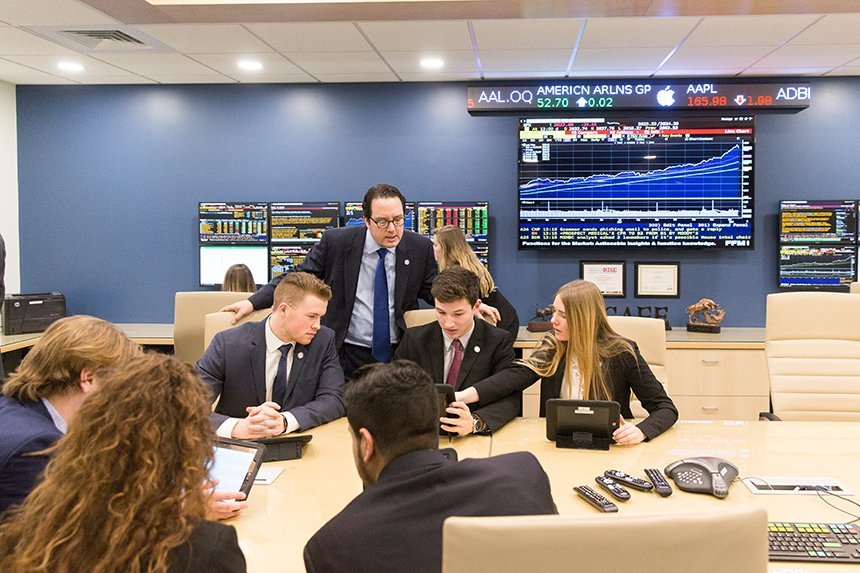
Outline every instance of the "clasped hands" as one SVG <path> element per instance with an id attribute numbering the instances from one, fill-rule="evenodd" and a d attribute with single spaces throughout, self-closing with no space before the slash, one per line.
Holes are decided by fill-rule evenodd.
<path id="1" fill-rule="evenodd" d="M 231 433 L 231 437 L 239 439 L 256 439 L 279 435 L 284 433 L 286 426 L 284 415 L 280 411 L 280 405 L 274 402 L 269 401 L 257 406 L 246 407 L 247 417 L 236 423 Z"/>

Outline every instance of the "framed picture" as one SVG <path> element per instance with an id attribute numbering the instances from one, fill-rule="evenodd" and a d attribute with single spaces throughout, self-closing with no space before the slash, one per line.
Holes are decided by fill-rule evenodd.
<path id="1" fill-rule="evenodd" d="M 580 275 L 582 279 L 593 283 L 597 285 L 604 297 L 609 298 L 620 298 L 625 297 L 625 261 L 580 261 Z"/>
<path id="2" fill-rule="evenodd" d="M 646 298 L 680 298 L 679 283 L 679 262 L 666 263 L 662 262 L 658 263 L 635 262 L 635 296 Z"/>

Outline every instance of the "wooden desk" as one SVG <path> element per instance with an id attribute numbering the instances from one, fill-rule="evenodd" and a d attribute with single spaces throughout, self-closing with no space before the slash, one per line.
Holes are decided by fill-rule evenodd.
<path id="1" fill-rule="evenodd" d="M 769 410 L 769 383 L 764 348 L 765 328 L 725 327 L 717 334 L 693 333 L 680 326 L 666 332 L 668 392 L 678 408 L 681 419 L 708 420 L 730 419 L 757 420 L 759 412 Z M 521 349 L 526 357 L 535 348 L 545 333 L 531 333 L 522 326 L 514 346 Z M 539 385 L 535 384 L 523 392 L 523 416 L 538 416 L 539 402 Z"/>
<path id="2" fill-rule="evenodd" d="M 173 324 L 153 323 L 118 323 L 117 326 L 133 341 L 144 346 L 172 346 L 174 342 L 173 337 Z M 0 353 L 4 353 L 31 347 L 41 338 L 43 333 L 29 333 L 13 335 L 0 334 Z"/>
<path id="3" fill-rule="evenodd" d="M 664 468 L 668 463 L 688 456 L 711 455 L 725 458 L 738 465 L 742 476 L 814 476 L 835 477 L 856 493 L 860 493 L 860 423 L 762 422 L 681 422 L 654 441 L 631 447 L 612 447 L 610 451 L 560 450 L 546 440 L 543 419 L 517 419 L 491 437 L 468 436 L 451 442 L 462 459 L 525 450 L 535 453 L 550 477 L 554 497 L 561 515 L 594 515 L 597 511 L 577 497 L 571 487 L 582 484 L 594 485 L 594 477 L 611 468 L 642 476 L 645 467 Z M 309 538 L 362 490 L 353 462 L 347 424 L 343 419 L 311 431 L 314 436 L 302 459 L 275 463 L 286 468 L 272 486 L 255 486 L 250 495 L 250 506 L 243 515 L 229 522 L 237 528 L 250 573 L 266 573 L 274 563 L 283 571 L 303 571 L 302 549 Z M 731 486 L 729 497 L 723 500 L 707 495 L 686 493 L 677 489 L 667 498 L 631 490 L 631 501 L 619 504 L 619 514 L 712 511 L 735 504 L 757 504 L 767 509 L 770 521 L 810 521 L 843 522 L 849 519 L 813 495 L 770 496 L 752 494 L 738 481 Z M 840 567 L 828 564 L 770 563 L 771 573 L 834 573 Z M 439 445 L 449 446 L 446 438 Z"/>

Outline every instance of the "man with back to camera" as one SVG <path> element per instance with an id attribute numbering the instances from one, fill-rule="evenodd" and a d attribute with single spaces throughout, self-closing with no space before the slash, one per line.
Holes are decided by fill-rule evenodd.
<path id="1" fill-rule="evenodd" d="M 288 273 L 275 290 L 272 314 L 261 322 L 250 322 L 217 334 L 197 364 L 199 376 L 213 391 L 213 401 L 219 400 L 210 418 L 218 436 L 245 439 L 269 437 L 312 428 L 344 416 L 343 394 L 344 378 L 335 346 L 335 336 L 332 330 L 321 325 L 332 290 L 319 279 L 308 273 Z"/>
<path id="2" fill-rule="evenodd" d="M 442 271 L 434 280 L 431 292 L 435 301 L 436 322 L 408 329 L 397 348 L 394 358 L 415 361 L 438 384 L 447 384 L 460 391 L 510 366 L 514 359 L 513 341 L 509 333 L 475 317 L 481 304 L 479 279 L 474 273 L 462 267 L 454 266 Z M 450 416 L 442 418 L 442 429 L 460 435 L 495 432 L 519 414 L 521 407 L 521 392 L 514 392 L 493 403 L 467 405 L 462 402 L 454 402 L 446 409 Z"/>
<path id="3" fill-rule="evenodd" d="M 308 573 L 351 572 L 440 572 L 442 560 L 442 528 L 445 518 L 452 516 L 481 516 L 557 514 L 547 476 L 532 453 L 519 452 L 482 459 L 451 460 L 438 451 L 438 418 L 436 393 L 432 379 L 413 362 L 397 360 L 389 364 L 373 364 L 360 369 L 346 389 L 347 414 L 356 468 L 366 487 L 364 491 L 317 532 L 304 547 L 304 561 Z"/>
<path id="4" fill-rule="evenodd" d="M 355 369 L 365 364 L 389 361 L 406 327 L 403 315 L 405 311 L 418 308 L 418 298 L 432 305 L 431 288 L 437 269 L 431 240 L 404 228 L 406 200 L 397 188 L 387 184 L 377 184 L 369 189 L 362 200 L 365 227 L 344 227 L 327 230 L 296 270 L 310 273 L 325 281 L 331 287 L 333 295 L 324 324 L 336 332 L 336 344 L 346 376 L 350 378 Z M 273 290 L 281 279 L 281 275 L 262 287 L 248 299 L 227 306 L 220 310 L 236 312 L 234 323 L 254 310 L 271 306 Z M 498 320 L 497 310 L 485 305 L 482 310 Z"/>

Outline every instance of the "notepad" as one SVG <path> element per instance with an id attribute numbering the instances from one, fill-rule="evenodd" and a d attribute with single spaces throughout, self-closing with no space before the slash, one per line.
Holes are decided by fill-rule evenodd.
<path id="1" fill-rule="evenodd" d="M 266 465 L 260 468 L 254 480 L 255 485 L 271 485 L 283 471 L 285 469 L 281 467 L 274 467 Z"/>

